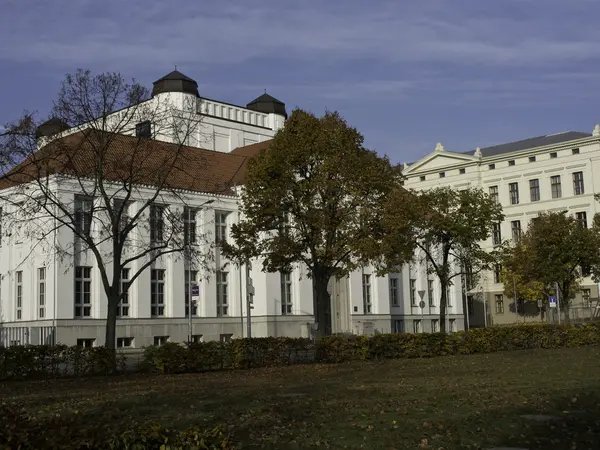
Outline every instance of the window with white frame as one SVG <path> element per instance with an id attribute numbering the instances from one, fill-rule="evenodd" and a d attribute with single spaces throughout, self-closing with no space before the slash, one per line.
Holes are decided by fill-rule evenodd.
<path id="1" fill-rule="evenodd" d="M 38 277 L 37 283 L 38 287 L 38 319 L 45 319 L 46 305 L 46 269 L 47 268 L 43 267 L 38 269 L 37 273 Z"/>
<path id="2" fill-rule="evenodd" d="M 189 308 L 191 299 L 190 286 L 197 285 L 198 271 L 194 270 L 185 270 L 184 274 L 185 276 L 184 284 L 185 302 L 185 317 L 189 317 Z M 197 316 L 197 306 L 196 302 L 192 300 L 192 316 Z"/>
<path id="3" fill-rule="evenodd" d="M 371 288 L 371 274 L 362 274 L 362 282 L 363 304 L 363 314 L 370 314 L 372 311 Z"/>
<path id="4" fill-rule="evenodd" d="M 413 320 L 413 331 L 416 335 L 417 334 L 422 332 L 421 324 L 421 320 Z"/>
<path id="5" fill-rule="evenodd" d="M 455 320 L 456 319 L 450 319 L 449 322 L 449 332 L 452 333 L 456 331 Z"/>
<path id="6" fill-rule="evenodd" d="M 587 215 L 585 211 L 581 212 L 577 212 L 575 215 L 576 219 L 582 227 L 587 228 Z"/>
<path id="7" fill-rule="evenodd" d="M 93 338 L 78 338 L 76 342 L 76 344 L 78 347 L 82 347 L 86 348 L 93 347 L 95 343 L 95 339 Z"/>
<path id="8" fill-rule="evenodd" d="M 165 313 L 165 269 L 151 269 L 151 317 L 164 317 Z"/>
<path id="9" fill-rule="evenodd" d="M 509 190 L 510 204 L 514 205 L 519 204 L 519 194 L 518 183 L 516 182 L 512 182 L 514 183 L 509 183 Z"/>
<path id="10" fill-rule="evenodd" d="M 120 283 L 119 288 L 119 293 L 121 297 L 118 308 L 117 313 L 117 317 L 129 317 L 129 310 L 130 306 L 129 299 L 129 292 L 130 272 L 130 268 L 123 268 L 121 271 Z"/>
<path id="11" fill-rule="evenodd" d="M 227 219 L 228 213 L 220 211 L 215 211 L 215 239 L 216 243 L 225 242 L 227 241 Z"/>
<path id="12" fill-rule="evenodd" d="M 501 281 L 502 265 L 499 264 L 495 264 L 494 267 L 494 282 L 496 283 L 500 283 Z"/>
<path id="13" fill-rule="evenodd" d="M 228 272 L 220 270 L 216 272 L 216 283 L 217 305 L 217 317 L 228 316 L 229 311 L 228 306 Z"/>
<path id="14" fill-rule="evenodd" d="M 287 271 L 280 272 L 281 294 L 281 311 L 282 315 L 292 314 L 292 289 L 291 272 Z"/>
<path id="15" fill-rule="evenodd" d="M 163 242 L 164 234 L 164 214 L 165 208 L 160 205 L 150 205 L 150 241 L 153 243 L 159 243 Z"/>
<path id="16" fill-rule="evenodd" d="M 396 320 L 393 321 L 393 332 L 396 333 L 403 333 L 404 331 L 404 322 L 401 320 L 396 319 Z"/>
<path id="17" fill-rule="evenodd" d="M 432 333 L 436 333 L 439 332 L 439 320 L 435 319 L 432 319 L 431 322 L 431 331 Z"/>
<path id="18" fill-rule="evenodd" d="M 561 179 L 560 175 L 555 175 L 557 176 L 551 176 L 551 189 L 552 197 L 553 199 L 562 197 Z"/>
<path id="19" fill-rule="evenodd" d="M 451 292 L 451 286 L 448 286 L 446 292 L 447 307 L 452 307 Z"/>
<path id="20" fill-rule="evenodd" d="M 502 294 L 499 294 L 495 295 L 495 311 L 498 315 L 504 313 L 504 299 Z"/>
<path id="21" fill-rule="evenodd" d="M 435 306 L 434 289 L 434 280 L 429 279 L 427 280 L 428 296 L 429 302 L 429 306 Z"/>
<path id="22" fill-rule="evenodd" d="M 584 185 L 583 172 L 579 171 L 581 172 L 576 172 L 572 174 L 573 176 L 574 195 L 583 195 L 585 191 L 584 189 Z"/>
<path id="23" fill-rule="evenodd" d="M 416 279 L 410 279 L 409 281 L 410 295 L 410 299 L 412 307 L 417 305 L 416 292 Z"/>
<path id="24" fill-rule="evenodd" d="M 197 224 L 196 222 L 197 210 L 186 206 L 184 209 L 184 240 L 185 244 L 196 244 L 196 236 Z"/>
<path id="25" fill-rule="evenodd" d="M 530 200 L 531 202 L 535 202 L 540 200 L 540 194 L 539 179 L 531 179 L 530 181 L 529 179 L 530 191 Z"/>
<path id="26" fill-rule="evenodd" d="M 16 320 L 22 320 L 23 298 L 23 271 L 17 271 L 16 274 Z"/>
<path id="27" fill-rule="evenodd" d="M 492 226 L 492 239 L 493 245 L 501 245 L 502 238 L 501 233 L 501 223 L 493 223 Z"/>
<path id="28" fill-rule="evenodd" d="M 78 235 L 89 235 L 91 228 L 91 224 L 93 203 L 93 199 L 88 197 L 80 196 L 75 196 L 75 230 Z"/>
<path id="29" fill-rule="evenodd" d="M 91 267 L 77 266 L 75 269 L 75 288 L 74 311 L 74 318 L 80 318 L 91 317 Z"/>
<path id="30" fill-rule="evenodd" d="M 517 242 L 520 240 L 521 236 L 521 224 L 520 220 L 515 220 L 517 221 L 511 221 L 511 227 L 512 237 L 513 241 Z"/>
<path id="31" fill-rule="evenodd" d="M 389 278 L 390 297 L 391 305 L 393 306 L 397 306 L 399 305 L 398 292 L 398 278 L 392 277 Z"/>
<path id="32" fill-rule="evenodd" d="M 118 337 L 117 340 L 117 348 L 130 348 L 134 346 L 134 338 L 132 337 Z"/>
<path id="33" fill-rule="evenodd" d="M 497 203 L 499 203 L 499 195 L 498 186 L 490 186 L 489 189 L 489 195 L 491 199 Z"/>
<path id="34" fill-rule="evenodd" d="M 590 307 L 591 305 L 590 301 L 591 297 L 591 289 L 582 289 L 582 294 L 583 306 L 586 307 Z"/>
<path id="35" fill-rule="evenodd" d="M 169 336 L 154 336 L 153 340 L 155 346 L 161 346 L 166 344 L 169 340 Z"/>

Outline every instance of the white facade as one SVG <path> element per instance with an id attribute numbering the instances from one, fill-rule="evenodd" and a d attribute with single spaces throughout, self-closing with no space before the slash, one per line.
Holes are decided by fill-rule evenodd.
<path id="1" fill-rule="evenodd" d="M 524 233 L 533 217 L 544 211 L 567 211 L 572 215 L 586 221 L 589 227 L 598 208 L 593 194 L 600 193 L 600 178 L 597 173 L 600 169 L 600 126 L 596 125 L 593 133 L 566 132 L 494 147 L 485 148 L 466 153 L 450 152 L 439 143 L 434 151 L 413 164 L 405 166 L 405 188 L 419 190 L 442 186 L 449 186 L 456 189 L 477 187 L 492 195 L 496 195 L 506 216 L 500 226 L 501 240 L 514 239 L 520 230 Z M 478 287 L 470 293 L 470 313 L 471 325 L 480 326 L 542 319 L 537 309 L 523 314 L 515 311 L 513 300 L 503 295 L 504 288 L 493 272 L 485 273 Z M 582 285 L 585 290 L 573 302 L 574 308 L 581 307 L 580 316 L 589 315 L 589 299 L 598 297 L 597 285 L 587 278 Z M 483 248 L 492 249 L 494 245 L 493 236 L 481 244 Z M 420 275 L 418 283 L 424 284 L 424 275 Z"/>

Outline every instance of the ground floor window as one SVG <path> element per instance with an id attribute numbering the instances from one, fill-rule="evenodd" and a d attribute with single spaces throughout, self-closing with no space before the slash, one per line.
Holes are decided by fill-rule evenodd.
<path id="1" fill-rule="evenodd" d="M 120 337 L 118 338 L 117 339 L 117 348 L 128 348 L 133 347 L 134 338 L 132 337 Z"/>
<path id="2" fill-rule="evenodd" d="M 432 319 L 431 324 L 431 329 L 432 333 L 436 333 L 439 332 L 439 320 L 435 319 Z"/>
<path id="3" fill-rule="evenodd" d="M 89 347 L 93 347 L 95 342 L 95 339 L 91 338 L 79 338 L 81 339 L 77 339 L 77 346 L 80 347 L 88 348 Z"/>
<path id="4" fill-rule="evenodd" d="M 413 331 L 415 334 L 420 333 L 421 333 L 421 320 L 414 320 L 413 323 Z"/>
<path id="5" fill-rule="evenodd" d="M 169 336 L 154 336 L 154 345 L 158 346 L 165 345 L 169 340 Z"/>

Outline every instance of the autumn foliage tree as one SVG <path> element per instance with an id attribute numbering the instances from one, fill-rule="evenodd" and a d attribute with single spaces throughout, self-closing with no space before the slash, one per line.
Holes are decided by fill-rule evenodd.
<path id="1" fill-rule="evenodd" d="M 340 277 L 379 257 L 382 232 L 381 222 L 385 200 L 399 180 L 399 169 L 363 146 L 363 136 L 343 120 L 338 113 L 327 113 L 320 118 L 298 109 L 291 114 L 284 129 L 278 132 L 267 151 L 249 163 L 246 183 L 241 196 L 241 222 L 232 226 L 233 245 L 225 245 L 225 252 L 232 258 L 243 261 L 255 258 L 262 260 L 264 271 L 288 271 L 293 264 L 305 264 L 312 280 L 314 312 L 318 336 L 331 334 L 331 304 L 328 285 L 332 277 Z M 407 261 L 411 254 L 410 247 L 403 247 L 397 260 Z"/>

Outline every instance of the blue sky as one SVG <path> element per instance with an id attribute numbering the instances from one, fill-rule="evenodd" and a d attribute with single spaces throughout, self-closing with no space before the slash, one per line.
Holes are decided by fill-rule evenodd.
<path id="1" fill-rule="evenodd" d="M 2 0 L 0 7 L 0 125 L 19 116 L 24 109 L 48 113 L 65 74 L 81 67 L 97 72 L 117 71 L 150 87 L 152 82 L 177 66 L 184 73 L 198 81 L 201 96 L 243 105 L 266 90 L 286 103 L 289 110 L 297 106 L 321 115 L 326 109 L 337 110 L 364 134 L 367 145 L 397 162 L 412 161 L 433 150 L 439 140 L 447 150 L 463 151 L 523 138 L 569 130 L 590 132 L 600 120 L 600 28 L 596 19 L 600 11 L 599 0 L 455 0 L 389 1 L 343 0 L 163 1 L 151 0 Z"/>

